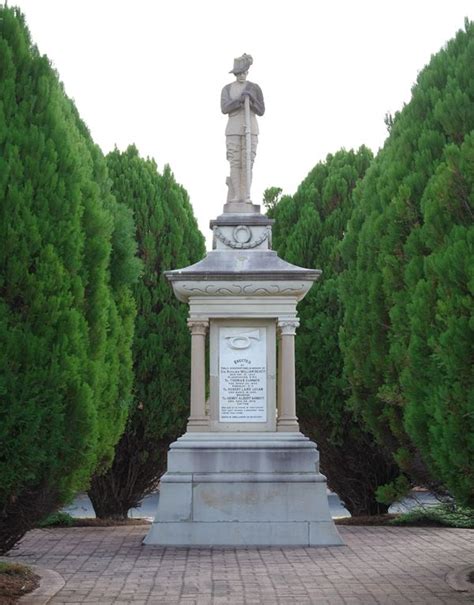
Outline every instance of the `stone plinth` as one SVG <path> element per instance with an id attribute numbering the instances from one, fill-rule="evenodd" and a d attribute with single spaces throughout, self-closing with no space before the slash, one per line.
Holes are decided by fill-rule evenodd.
<path id="1" fill-rule="evenodd" d="M 171 446 L 168 457 L 168 470 L 161 480 L 157 515 L 144 543 L 179 546 L 252 546 L 294 545 L 305 546 L 338 545 L 342 543 L 329 513 L 325 476 L 320 474 L 318 453 L 315 445 L 300 433 L 296 414 L 294 341 L 298 324 L 297 307 L 322 271 L 299 267 L 286 262 L 271 249 L 271 229 L 273 221 L 241 203 L 238 211 L 227 204 L 224 213 L 211 223 L 214 236 L 213 249 L 198 264 L 165 273 L 178 299 L 189 306 L 189 324 L 192 342 L 190 415 L 186 434 Z M 209 371 L 206 375 L 206 345 L 209 349 Z M 210 386 L 206 401 L 206 385 Z"/>
<path id="2" fill-rule="evenodd" d="M 319 473 L 319 456 L 314 443 L 300 433 L 255 432 L 251 433 L 211 433 L 187 433 L 171 445 L 168 460 L 168 472 L 161 478 L 160 496 L 157 515 L 144 543 L 180 546 L 254 546 L 285 545 L 316 546 L 343 544 L 331 519 L 327 499 L 325 477 Z"/>

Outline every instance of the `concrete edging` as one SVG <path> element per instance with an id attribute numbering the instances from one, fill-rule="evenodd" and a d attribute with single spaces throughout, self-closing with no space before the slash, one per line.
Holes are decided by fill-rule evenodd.
<path id="1" fill-rule="evenodd" d="M 468 575 L 474 571 L 474 566 L 471 565 L 460 569 L 459 568 L 451 571 L 446 575 L 446 581 L 450 587 L 459 592 L 467 592 L 474 593 L 474 584 L 468 580 Z"/>
<path id="2" fill-rule="evenodd" d="M 18 603 L 21 605 L 45 605 L 65 586 L 65 580 L 60 574 L 55 571 L 32 565 L 21 562 L 25 567 L 29 567 L 32 571 L 40 577 L 40 584 L 38 588 L 31 592 L 19 598 Z"/>

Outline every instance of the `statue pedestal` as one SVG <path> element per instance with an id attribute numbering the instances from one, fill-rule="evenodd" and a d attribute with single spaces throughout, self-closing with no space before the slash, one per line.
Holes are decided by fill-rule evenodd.
<path id="1" fill-rule="evenodd" d="M 191 381 L 191 411 L 186 434 L 171 445 L 168 457 L 168 470 L 161 480 L 157 515 L 144 543 L 176 546 L 251 545 L 268 546 L 279 545 L 318 546 L 343 544 L 329 513 L 325 477 L 319 473 L 319 456 L 315 445 L 300 433 L 296 415 L 294 341 L 298 320 L 295 308 L 319 276 L 321 271 L 297 267 L 281 260 L 271 248 L 271 220 L 257 213 L 225 213 L 210 223 L 214 233 L 214 249 L 201 261 L 192 266 L 166 273 L 179 300 L 189 304 L 189 323 L 192 338 Z M 209 330 L 209 373 L 210 397 L 206 401 L 206 347 Z"/>
<path id="2" fill-rule="evenodd" d="M 256 205 L 249 201 L 249 202 L 243 201 L 245 202 L 227 202 L 224 206 L 224 213 L 237 214 L 244 214 L 251 213 L 255 215 L 256 213 L 260 213 L 260 206 Z"/>
<path id="3" fill-rule="evenodd" d="M 230 546 L 317 546 L 343 544 L 329 514 L 325 477 L 319 473 L 318 454 L 315 445 L 300 433 L 187 433 L 171 445 L 168 460 L 168 472 L 162 477 L 157 516 L 144 543 L 179 546 L 207 546 L 211 545 Z"/>

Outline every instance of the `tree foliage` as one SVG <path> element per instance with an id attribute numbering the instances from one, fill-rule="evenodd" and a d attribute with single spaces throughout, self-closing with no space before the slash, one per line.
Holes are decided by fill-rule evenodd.
<path id="1" fill-rule="evenodd" d="M 315 167 L 301 184 L 293 197 L 285 196 L 269 215 L 275 218 L 274 243 L 280 255 L 290 262 L 301 266 L 324 269 L 322 276 L 299 306 L 301 323 L 296 340 L 296 369 L 298 414 L 303 430 L 316 440 L 321 454 L 321 466 L 328 479 L 329 486 L 337 492 L 352 514 L 375 514 L 386 510 L 386 506 L 379 504 L 374 496 L 377 488 L 396 476 L 397 471 L 387 452 L 378 447 L 369 433 L 361 427 L 357 420 L 346 408 L 348 386 L 344 378 L 342 358 L 338 342 L 338 335 L 343 315 L 339 292 L 339 276 L 345 267 L 339 250 L 353 206 L 353 190 L 365 173 L 372 159 L 372 153 L 362 146 L 358 152 L 340 150 Z"/>
<path id="2" fill-rule="evenodd" d="M 168 444 L 184 431 L 189 409 L 190 340 L 186 322 L 187 308 L 177 301 L 169 284 L 163 274 L 165 270 L 183 267 L 199 260 L 204 255 L 204 240 L 198 229 L 186 191 L 177 184 L 168 166 L 161 175 L 154 161 L 140 158 L 136 148 L 132 145 L 123 153 L 116 150 L 107 156 L 113 191 L 117 199 L 134 211 L 139 254 L 144 264 L 143 274 L 134 290 L 138 310 L 133 348 L 135 379 L 134 399 L 126 429 L 117 447 L 113 466 L 104 474 L 96 474 L 88 491 L 98 517 L 126 517 L 129 509 L 136 506 L 146 494 L 154 489 L 165 467 Z"/>
<path id="3" fill-rule="evenodd" d="M 135 308 L 129 284 L 138 275 L 130 211 L 116 202 L 110 192 L 105 162 L 47 60 L 32 43 L 22 15 L 16 9 L 0 8 L 0 276 L 0 523 L 0 551 L 6 551 L 41 518 L 56 509 L 81 488 L 85 487 L 92 471 L 111 462 L 114 447 L 125 423 L 132 381 L 131 346 Z"/>
<path id="4" fill-rule="evenodd" d="M 473 231 L 474 25 L 466 21 L 466 27 L 437 54 L 419 76 L 410 101 L 392 120 L 389 137 L 356 192 L 357 202 L 341 249 L 348 268 L 344 277 L 343 298 L 345 313 L 342 337 L 346 375 L 351 385 L 351 408 L 362 417 L 367 428 L 393 451 L 397 462 L 412 478 L 423 483 L 442 483 L 462 502 L 474 504 L 474 477 L 473 320 Z"/>
<path id="5" fill-rule="evenodd" d="M 282 189 L 278 187 L 270 187 L 265 190 L 263 196 L 263 204 L 266 209 L 271 211 L 275 208 L 279 201 L 282 193 Z"/>

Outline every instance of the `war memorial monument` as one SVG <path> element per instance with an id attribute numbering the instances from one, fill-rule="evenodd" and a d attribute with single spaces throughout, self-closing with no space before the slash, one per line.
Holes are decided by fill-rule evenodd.
<path id="1" fill-rule="evenodd" d="M 246 80 L 252 57 L 244 55 L 234 60 L 235 81 L 222 89 L 221 108 L 227 116 L 226 144 L 231 176 L 227 177 L 228 195 L 222 214 L 210 223 L 213 234 L 213 249 L 199 263 L 165 273 L 178 299 L 189 306 L 189 326 L 191 334 L 191 391 L 190 414 L 186 433 L 169 447 L 167 471 L 161 479 L 157 514 L 144 544 L 183 546 L 266 546 L 275 545 L 318 546 L 343 544 L 329 513 L 325 478 L 319 471 L 319 456 L 316 445 L 300 432 L 296 413 L 294 340 L 298 325 L 297 306 L 321 274 L 319 270 L 301 268 L 283 261 L 271 248 L 272 221 L 260 213 L 260 207 L 252 203 L 250 193 L 253 167 L 258 141 L 257 117 L 266 111 L 260 86 Z M 206 345 L 209 349 L 207 370 Z"/>

